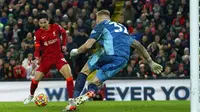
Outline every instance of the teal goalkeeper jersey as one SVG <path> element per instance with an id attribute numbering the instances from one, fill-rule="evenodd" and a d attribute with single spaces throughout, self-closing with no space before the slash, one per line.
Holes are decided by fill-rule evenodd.
<path id="1" fill-rule="evenodd" d="M 128 59 L 130 54 L 130 46 L 133 41 L 129 35 L 127 30 L 126 27 L 119 23 L 113 22 L 109 20 L 105 20 L 95 26 L 91 33 L 89 38 L 93 38 L 93 39 L 97 40 L 97 41 L 100 45 L 104 55 L 110 55 L 124 57 Z M 101 55 L 102 53 L 102 52 L 100 53 Z"/>

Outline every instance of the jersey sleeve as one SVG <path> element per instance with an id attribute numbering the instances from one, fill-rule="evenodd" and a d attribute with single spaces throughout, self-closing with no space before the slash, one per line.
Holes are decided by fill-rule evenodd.
<path id="1" fill-rule="evenodd" d="M 66 30 L 59 25 L 55 24 L 58 26 L 58 29 L 61 34 L 66 33 Z"/>
<path id="2" fill-rule="evenodd" d="M 67 42 L 67 35 L 66 30 L 59 25 L 57 25 L 58 27 L 59 32 L 62 36 L 62 46 L 66 46 Z"/>
<path id="3" fill-rule="evenodd" d="M 93 38 L 93 39 L 97 40 L 101 37 L 104 27 L 104 25 L 100 23 L 101 24 L 97 24 L 92 31 L 89 37 L 89 38 Z"/>
<path id="4" fill-rule="evenodd" d="M 34 38 L 35 44 L 34 43 L 35 48 L 34 55 L 35 58 L 39 58 L 40 56 L 40 38 L 39 34 L 40 36 L 39 32 L 36 31 L 35 34 Z"/>

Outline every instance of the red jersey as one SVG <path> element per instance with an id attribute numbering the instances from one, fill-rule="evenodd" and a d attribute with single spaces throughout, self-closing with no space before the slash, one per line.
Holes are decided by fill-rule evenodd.
<path id="1" fill-rule="evenodd" d="M 61 58 L 63 57 L 63 53 L 61 51 L 61 46 L 66 46 L 67 40 L 66 33 L 65 29 L 60 26 L 56 24 L 49 24 L 49 29 L 47 30 L 42 29 L 38 29 L 35 33 L 35 49 L 34 56 L 38 58 L 40 57 L 43 58 Z M 40 56 L 40 50 L 42 50 L 42 56 Z M 60 35 L 62 35 L 62 42 L 61 44 L 61 40 Z"/>

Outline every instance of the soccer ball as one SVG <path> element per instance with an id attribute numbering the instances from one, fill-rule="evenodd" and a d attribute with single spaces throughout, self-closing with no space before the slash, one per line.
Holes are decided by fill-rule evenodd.
<path id="1" fill-rule="evenodd" d="M 34 101 L 37 106 L 46 106 L 48 102 L 48 97 L 44 94 L 42 93 L 36 96 L 35 97 Z"/>

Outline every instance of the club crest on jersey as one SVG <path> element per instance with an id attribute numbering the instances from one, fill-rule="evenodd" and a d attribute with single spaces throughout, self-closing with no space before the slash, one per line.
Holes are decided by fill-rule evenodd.
<path id="1" fill-rule="evenodd" d="M 53 30 L 53 35 L 56 36 L 55 30 L 54 32 Z"/>
<path id="2" fill-rule="evenodd" d="M 95 29 L 94 31 L 93 29 L 91 33 L 92 34 L 96 33 Z"/>

